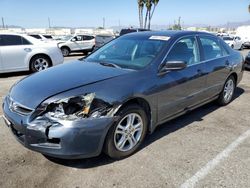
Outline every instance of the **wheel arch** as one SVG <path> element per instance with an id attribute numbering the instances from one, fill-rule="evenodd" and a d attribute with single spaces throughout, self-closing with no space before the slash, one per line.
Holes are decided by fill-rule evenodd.
<path id="1" fill-rule="evenodd" d="M 125 107 L 129 105 L 135 104 L 143 108 L 144 109 L 146 114 L 148 118 L 148 123 L 147 132 L 152 132 L 153 128 L 152 127 L 152 109 L 149 102 L 145 99 L 141 97 L 135 97 L 131 98 L 123 102 L 118 111 L 118 112 L 124 108 Z"/>
<path id="2" fill-rule="evenodd" d="M 70 51 L 68 52 L 71 52 L 71 50 L 69 46 L 65 45 L 64 45 L 60 47 L 60 49 L 65 48 L 66 48 Z"/>
<path id="3" fill-rule="evenodd" d="M 31 57 L 29 61 L 29 70 L 31 70 L 31 64 L 33 59 L 38 56 L 46 56 L 44 57 L 48 58 L 50 66 L 52 66 L 53 65 L 52 60 L 50 56 L 44 53 L 37 53 L 39 54 L 35 54 L 32 56 Z"/>
<path id="4" fill-rule="evenodd" d="M 238 81 L 238 77 L 237 73 L 233 72 L 228 76 L 227 80 L 230 76 L 233 76 L 235 80 L 236 86 Z"/>

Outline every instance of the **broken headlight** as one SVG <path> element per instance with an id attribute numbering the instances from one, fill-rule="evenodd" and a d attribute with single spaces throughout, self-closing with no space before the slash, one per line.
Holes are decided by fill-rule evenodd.
<path id="1" fill-rule="evenodd" d="M 97 118 L 99 117 L 112 115 L 114 110 L 111 108 L 109 104 L 99 99 L 95 99 L 95 93 L 89 93 L 89 94 L 73 97 L 68 98 L 59 100 L 48 105 L 44 114 L 44 116 L 45 116 L 51 119 L 70 120 L 75 120 L 85 118 Z"/>

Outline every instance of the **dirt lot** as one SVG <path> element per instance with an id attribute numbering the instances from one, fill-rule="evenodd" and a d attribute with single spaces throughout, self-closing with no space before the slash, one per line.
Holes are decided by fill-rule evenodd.
<path id="1" fill-rule="evenodd" d="M 214 103 L 209 104 L 163 125 L 162 125 L 151 135 L 147 136 L 145 143 L 139 152 L 126 159 L 118 161 L 114 161 L 103 155 L 95 158 L 78 160 L 59 160 L 49 159 L 38 153 L 33 152 L 26 149 L 19 144 L 12 135 L 1 119 L 0 124 L 1 129 L 0 134 L 0 141 L 1 145 L 0 154 L 0 187 L 80 187 L 84 188 L 89 187 L 178 187 L 191 187 L 194 185 L 197 187 L 250 187 L 250 102 L 250 71 L 245 71 L 243 79 L 237 89 L 235 98 L 231 104 L 225 107 L 219 107 Z M 6 75 L 0 79 L 0 100 L 8 91 L 12 84 L 26 75 L 28 73 Z M 247 54 L 246 49 L 242 53 Z"/>

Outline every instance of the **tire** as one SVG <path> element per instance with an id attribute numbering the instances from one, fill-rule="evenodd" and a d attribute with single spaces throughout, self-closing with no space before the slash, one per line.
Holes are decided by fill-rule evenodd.
<path id="1" fill-rule="evenodd" d="M 110 157 L 114 159 L 121 159 L 127 157 L 131 155 L 137 151 L 141 145 L 146 135 L 148 123 L 148 119 L 144 110 L 144 109 L 137 105 L 131 105 L 124 107 L 120 112 L 119 110 L 118 115 L 119 119 L 116 122 L 110 129 L 106 137 L 106 139 L 104 145 L 104 152 Z M 129 124 L 127 120 L 131 118 L 133 119 L 133 115 L 134 117 L 134 121 L 132 121 L 132 124 Z M 137 126 L 141 124 L 140 128 Z M 120 128 L 123 127 L 123 129 Z"/>
<path id="2" fill-rule="evenodd" d="M 37 55 L 33 57 L 30 62 L 30 69 L 33 73 L 35 72 L 39 72 L 48 68 L 51 67 L 52 64 L 50 58 L 44 55 Z"/>
<path id="3" fill-rule="evenodd" d="M 232 101 L 234 94 L 236 86 L 236 82 L 234 77 L 231 75 L 226 81 L 223 87 L 223 89 L 219 96 L 218 101 L 219 105 L 224 106 L 228 104 Z"/>
<path id="4" fill-rule="evenodd" d="M 234 49 L 234 45 L 231 45 L 231 48 Z"/>
<path id="5" fill-rule="evenodd" d="M 244 45 L 242 44 L 240 48 L 240 50 L 243 50 L 244 49 Z"/>
<path id="6" fill-rule="evenodd" d="M 61 47 L 61 51 L 64 57 L 65 57 L 69 56 L 70 52 L 70 49 L 67 47 Z"/>

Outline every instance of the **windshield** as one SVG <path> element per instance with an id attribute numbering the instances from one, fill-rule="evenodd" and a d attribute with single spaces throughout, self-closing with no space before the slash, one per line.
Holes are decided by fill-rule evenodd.
<path id="1" fill-rule="evenodd" d="M 165 45 L 166 45 L 167 41 L 161 40 L 146 39 L 134 38 L 119 38 L 109 43 L 92 54 L 85 59 L 85 60 L 89 62 L 102 63 L 109 63 L 114 64 L 122 68 L 124 68 L 138 70 L 142 69 L 152 62 L 158 55 L 162 50 Z"/>
<path id="2" fill-rule="evenodd" d="M 74 36 L 70 35 L 65 35 L 67 36 L 62 36 L 60 39 L 60 40 L 65 41 L 66 41 L 72 38 Z"/>
<path id="3" fill-rule="evenodd" d="M 232 41 L 233 39 L 233 37 L 223 37 L 223 41 L 224 40 Z"/>

